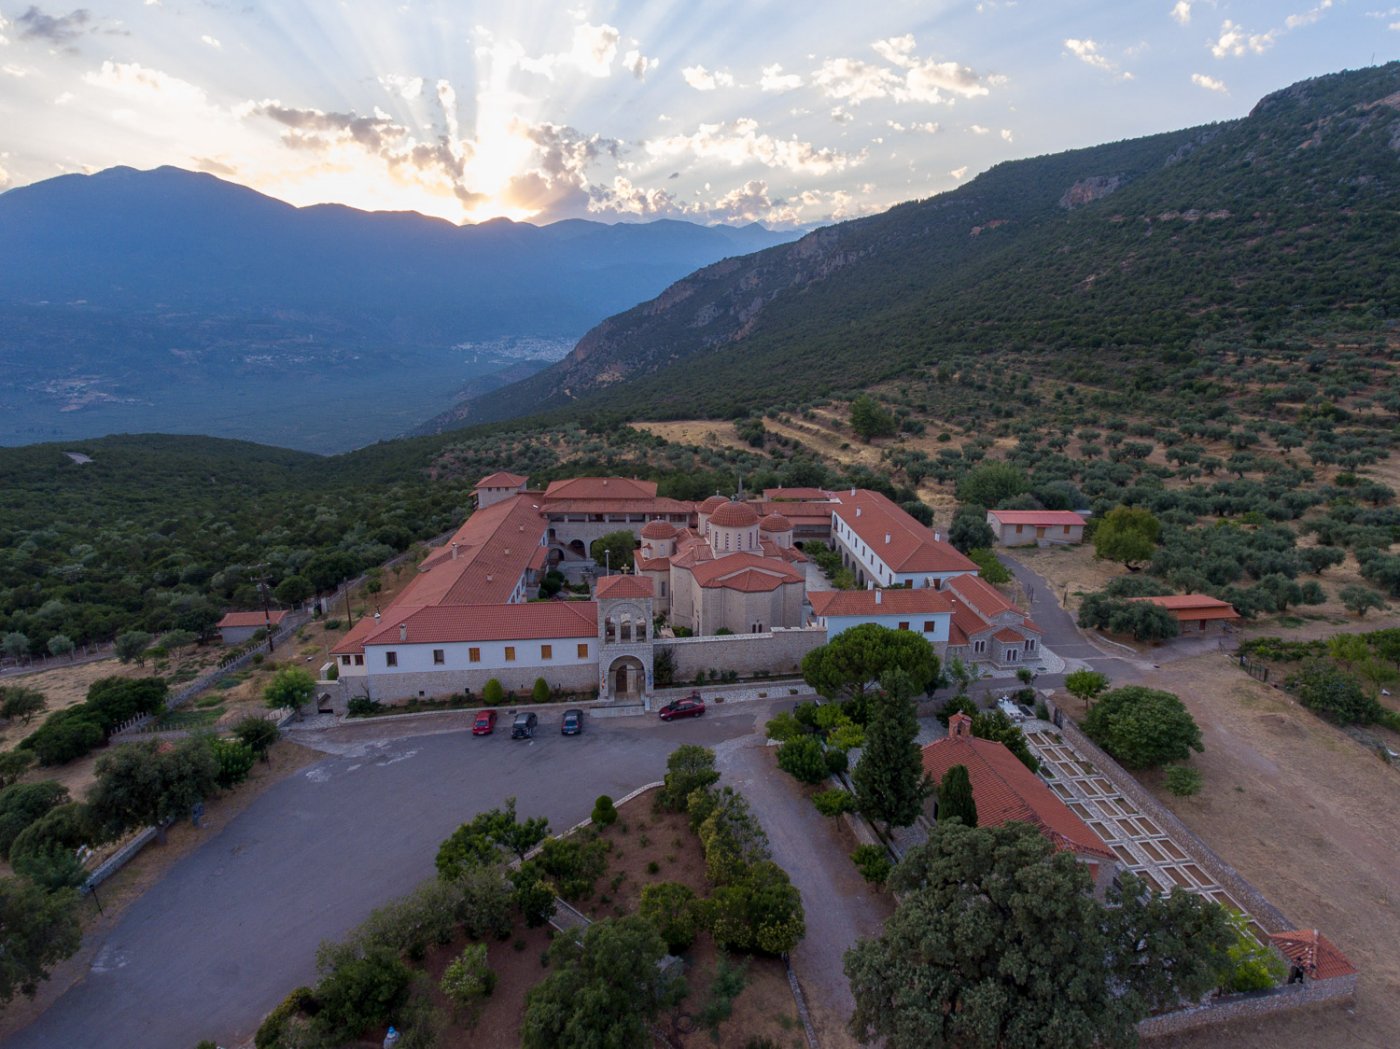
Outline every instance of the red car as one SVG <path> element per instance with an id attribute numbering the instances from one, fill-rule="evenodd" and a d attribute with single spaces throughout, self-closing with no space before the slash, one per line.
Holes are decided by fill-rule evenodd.
<path id="1" fill-rule="evenodd" d="M 678 718 L 703 716 L 705 712 L 705 704 L 699 693 L 693 693 L 690 697 L 676 700 L 662 707 L 659 711 L 659 717 L 664 721 L 668 721 Z"/>
<path id="2" fill-rule="evenodd" d="M 493 733 L 498 713 L 494 710 L 482 710 L 477 714 L 472 727 L 472 734 L 476 736 L 488 735 Z"/>

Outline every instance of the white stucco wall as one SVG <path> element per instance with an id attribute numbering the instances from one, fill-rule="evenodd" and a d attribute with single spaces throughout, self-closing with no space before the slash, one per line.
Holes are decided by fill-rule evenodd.
<path id="1" fill-rule="evenodd" d="M 525 666 L 541 668 L 588 665 L 597 663 L 598 641 L 596 637 L 582 638 L 576 637 L 502 641 L 445 642 L 425 644 L 390 644 L 366 646 L 366 664 L 369 674 L 437 672 L 448 670 L 505 670 Z M 397 666 L 389 667 L 385 656 L 391 651 L 397 655 Z M 434 662 L 433 655 L 435 649 L 443 650 L 444 661 L 440 664 Z M 552 646 L 552 657 L 547 659 L 542 658 L 541 651 L 544 645 Z M 469 651 L 474 648 L 479 651 L 479 662 L 471 661 Z M 515 658 L 509 661 L 505 655 L 508 647 L 514 647 Z M 577 654 L 579 644 L 587 645 L 587 654 L 581 657 Z"/>
<path id="2" fill-rule="evenodd" d="M 854 616 L 833 616 L 819 617 L 817 621 L 827 628 L 828 638 L 834 638 L 844 631 L 866 623 L 873 623 L 894 630 L 900 629 L 900 623 L 906 623 L 909 630 L 922 636 L 931 643 L 937 645 L 946 645 L 949 637 L 951 615 L 946 612 L 931 613 L 913 613 L 892 615 Z M 923 630 L 925 623 L 932 623 L 934 628 L 930 633 Z"/>

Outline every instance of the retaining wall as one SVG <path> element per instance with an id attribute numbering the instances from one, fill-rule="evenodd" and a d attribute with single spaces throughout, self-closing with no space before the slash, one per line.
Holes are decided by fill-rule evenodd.
<path id="1" fill-rule="evenodd" d="M 1253 1020 L 1288 1011 L 1343 1003 L 1354 1000 L 1357 976 L 1353 974 L 1348 976 L 1286 985 L 1264 992 L 1209 1000 L 1202 1004 L 1143 1020 L 1138 1025 L 1138 1032 L 1142 1038 L 1154 1038 L 1239 1020 Z"/>
<path id="2" fill-rule="evenodd" d="M 675 663 L 674 680 L 682 683 L 712 669 L 737 671 L 742 676 L 764 671 L 776 675 L 799 672 L 802 658 L 810 651 L 826 643 L 827 635 L 825 628 L 800 628 L 776 628 L 769 633 L 711 636 L 658 640 L 656 647 L 668 649 L 674 653 Z"/>

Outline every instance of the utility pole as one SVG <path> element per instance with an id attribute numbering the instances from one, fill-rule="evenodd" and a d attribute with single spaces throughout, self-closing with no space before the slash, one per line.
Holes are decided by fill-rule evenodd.
<path id="1" fill-rule="evenodd" d="M 268 647 L 268 653 L 274 652 L 274 643 L 273 630 L 270 615 L 270 610 L 268 594 L 268 589 L 266 581 L 262 580 L 257 584 L 263 600 L 263 606 L 265 617 L 265 628 L 267 633 Z"/>
<path id="2" fill-rule="evenodd" d="M 353 618 L 349 595 L 349 585 L 347 583 L 344 589 L 344 595 L 348 627 L 353 627 L 354 623 Z"/>

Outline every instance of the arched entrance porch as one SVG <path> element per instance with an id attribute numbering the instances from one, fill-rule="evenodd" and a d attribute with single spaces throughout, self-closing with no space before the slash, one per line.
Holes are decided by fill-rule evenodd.
<path id="1" fill-rule="evenodd" d="M 623 655 L 611 660 L 606 673 L 606 685 L 608 694 L 614 701 L 636 701 L 642 699 L 646 686 L 646 672 L 641 660 L 635 656 Z"/>

